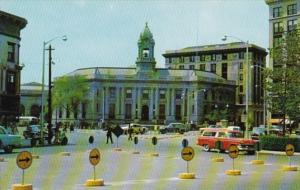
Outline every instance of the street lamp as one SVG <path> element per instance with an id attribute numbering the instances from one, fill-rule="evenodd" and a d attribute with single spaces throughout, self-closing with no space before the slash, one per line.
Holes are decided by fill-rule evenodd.
<path id="1" fill-rule="evenodd" d="M 49 43 L 55 40 L 60 38 L 61 39 L 64 41 L 67 41 L 67 36 L 65 35 L 61 36 L 57 36 L 47 41 L 44 41 L 43 44 L 43 53 L 42 76 L 42 90 L 41 107 L 41 122 L 42 130 L 40 131 L 43 131 L 44 126 L 44 94 L 45 78 L 45 55 L 46 45 L 51 44 Z M 41 134 L 41 139 L 43 139 L 43 132 Z M 50 64 L 49 67 L 51 67 L 51 63 L 48 64 Z M 50 88 L 50 87 L 51 86 L 47 87 Z M 49 113 L 49 110 L 48 111 Z"/>
<path id="2" fill-rule="evenodd" d="M 249 127 L 248 119 L 249 103 L 249 71 L 249 41 L 247 40 L 246 42 L 237 37 L 233 36 L 228 36 L 226 35 L 221 39 L 226 42 L 227 38 L 231 38 L 236 39 L 245 44 L 246 44 L 246 78 L 246 98 L 245 96 L 246 111 L 245 134 L 245 138 L 249 138 L 249 133 L 248 135 Z"/>

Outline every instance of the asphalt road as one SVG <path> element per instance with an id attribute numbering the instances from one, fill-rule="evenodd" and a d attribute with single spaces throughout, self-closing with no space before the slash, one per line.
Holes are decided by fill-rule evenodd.
<path id="1" fill-rule="evenodd" d="M 288 165 L 288 159 L 286 156 L 270 155 L 263 155 L 259 158 L 265 160 L 265 165 L 256 166 L 251 164 L 251 160 L 255 159 L 255 156 L 241 155 L 235 160 L 235 168 L 241 170 L 242 176 L 226 176 L 225 171 L 232 168 L 232 159 L 226 154 L 219 154 L 225 159 L 225 163 L 219 163 L 213 162 L 210 160 L 218 155 L 214 152 L 204 152 L 196 145 L 196 133 L 191 133 L 184 135 L 163 135 L 149 134 L 139 136 L 139 143 L 135 148 L 142 153 L 138 155 L 131 154 L 135 147 L 133 141 L 128 141 L 126 136 L 121 136 L 119 140 L 119 146 L 123 151 L 115 151 L 112 149 L 116 147 L 116 138 L 114 137 L 114 145 L 106 144 L 106 139 L 105 132 L 101 131 L 77 131 L 68 135 L 70 144 L 66 146 L 58 146 L 18 149 L 14 150 L 14 154 L 0 154 L 0 156 L 5 157 L 5 162 L 0 162 L 0 189 L 11 189 L 12 184 L 21 183 L 22 171 L 16 165 L 16 160 L 17 153 L 23 150 L 27 150 L 40 156 L 40 159 L 34 159 L 31 167 L 25 171 L 25 183 L 29 183 L 33 185 L 34 189 L 47 190 L 54 190 L 61 189 L 68 190 L 99 189 L 103 190 L 110 189 L 138 190 L 147 189 L 157 189 L 161 190 L 168 189 L 188 190 L 193 189 L 283 189 L 300 189 L 300 172 L 285 172 L 281 170 L 282 165 Z M 190 172 L 196 173 L 196 179 L 188 180 L 182 180 L 177 177 L 179 173 L 186 172 L 186 167 L 187 163 L 181 159 L 180 153 L 182 148 L 181 142 L 183 138 L 189 139 L 189 143 L 195 150 L 195 156 L 193 160 L 189 162 Z M 93 178 L 93 168 L 88 161 L 89 150 L 95 147 L 99 148 L 101 153 L 101 161 L 96 167 L 96 177 L 104 179 L 105 187 L 87 188 L 84 184 L 86 180 Z M 154 147 L 151 143 L 151 136 L 158 136 L 158 144 Z M 295 155 L 292 159 L 292 165 L 299 165 L 300 157 Z M 87 142 L 90 135 L 95 136 L 95 142 L 91 145 Z M 62 156 L 60 152 L 70 152 L 72 156 Z M 158 157 L 149 156 L 154 152 L 160 153 Z"/>

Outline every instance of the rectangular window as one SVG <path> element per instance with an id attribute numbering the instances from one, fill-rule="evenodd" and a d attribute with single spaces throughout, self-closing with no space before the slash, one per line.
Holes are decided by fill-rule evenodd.
<path id="1" fill-rule="evenodd" d="M 82 118 L 85 119 L 86 118 L 87 104 L 86 103 L 82 103 Z"/>
<path id="2" fill-rule="evenodd" d="M 196 106 L 192 105 L 192 114 L 195 114 L 195 107 Z"/>
<path id="3" fill-rule="evenodd" d="M 112 87 L 110 88 L 109 89 L 109 97 L 113 99 L 116 98 L 116 88 Z"/>
<path id="4" fill-rule="evenodd" d="M 180 57 L 180 63 L 184 63 L 184 57 Z"/>
<path id="5" fill-rule="evenodd" d="M 243 104 L 243 95 L 239 95 L 239 104 Z"/>
<path id="6" fill-rule="evenodd" d="M 7 61 L 11 62 L 15 62 L 15 44 L 14 43 L 10 43 L 9 41 L 8 46 L 8 54 Z"/>
<path id="7" fill-rule="evenodd" d="M 211 64 L 211 71 L 212 73 L 216 73 L 216 64 Z"/>
<path id="8" fill-rule="evenodd" d="M 273 8 L 273 18 L 281 17 L 282 15 L 282 8 L 280 7 L 275 7 L 277 8 Z"/>
<path id="9" fill-rule="evenodd" d="M 164 90 L 160 90 L 159 93 L 159 98 L 161 99 L 165 99 L 166 95 L 166 91 Z"/>
<path id="10" fill-rule="evenodd" d="M 182 96 L 182 91 L 180 90 L 176 90 L 175 92 L 175 96 L 176 100 L 180 100 Z"/>
<path id="11" fill-rule="evenodd" d="M 62 109 L 60 106 L 59 111 L 59 118 L 62 118 L 62 113 L 63 115 Z"/>
<path id="12" fill-rule="evenodd" d="M 146 90 L 146 89 L 142 91 L 142 98 L 145 99 L 149 99 L 149 90 Z"/>
<path id="13" fill-rule="evenodd" d="M 243 81 L 243 74 L 240 74 L 239 76 L 239 80 L 242 81 Z"/>
<path id="14" fill-rule="evenodd" d="M 192 70 L 196 69 L 195 68 L 195 66 L 193 65 L 189 65 L 189 69 Z"/>
<path id="15" fill-rule="evenodd" d="M 109 104 L 109 119 L 114 119 L 115 117 L 115 104 Z"/>
<path id="16" fill-rule="evenodd" d="M 226 70 L 228 70 L 227 63 L 222 63 L 222 77 L 226 79 L 227 79 L 227 75 L 228 71 Z"/>
<path id="17" fill-rule="evenodd" d="M 159 119 L 163 119 L 162 120 L 166 118 L 165 113 L 165 104 L 160 104 L 159 107 Z"/>
<path id="18" fill-rule="evenodd" d="M 69 118 L 70 116 L 70 110 L 69 105 L 67 105 L 66 110 L 66 118 Z"/>
<path id="19" fill-rule="evenodd" d="M 200 71 L 205 71 L 205 64 L 200 64 L 200 69 L 199 67 Z"/>
<path id="20" fill-rule="evenodd" d="M 288 5 L 287 8 L 287 14 L 289 15 L 293 15 L 297 13 L 297 5 L 295 4 L 290 4 L 292 5 Z"/>
<path id="21" fill-rule="evenodd" d="M 284 32 L 283 31 L 283 23 L 281 22 L 275 22 L 277 23 L 273 23 L 273 33 L 275 34 Z"/>
<path id="22" fill-rule="evenodd" d="M 239 88 L 239 92 L 242 93 L 243 91 L 243 85 L 240 85 Z"/>
<path id="23" fill-rule="evenodd" d="M 190 56 L 189 58 L 189 62 L 195 62 L 195 56 Z"/>
<path id="24" fill-rule="evenodd" d="M 166 58 L 165 61 L 167 64 L 170 63 L 172 63 L 172 58 Z"/>
<path id="25" fill-rule="evenodd" d="M 179 65 L 179 69 L 184 69 L 184 65 Z"/>
<path id="26" fill-rule="evenodd" d="M 205 55 L 200 55 L 200 61 L 203 62 L 205 61 Z"/>
<path id="27" fill-rule="evenodd" d="M 212 54 L 211 57 L 211 61 L 215 61 L 216 59 L 216 54 Z"/>
<path id="28" fill-rule="evenodd" d="M 222 54 L 222 60 L 227 60 L 228 56 L 227 58 L 227 54 Z"/>
<path id="29" fill-rule="evenodd" d="M 243 68 L 243 62 L 240 62 L 239 65 L 239 69 L 242 70 Z"/>
<path id="30" fill-rule="evenodd" d="M 239 59 L 244 59 L 245 55 L 244 57 L 245 53 L 246 52 L 239 52 L 238 55 Z"/>
<path id="31" fill-rule="evenodd" d="M 296 30 L 297 26 L 297 20 L 295 19 L 293 20 L 288 20 L 288 31 L 291 31 Z"/>
<path id="32" fill-rule="evenodd" d="M 127 99 L 131 99 L 132 97 L 132 90 L 130 89 L 126 89 L 126 97 Z"/>

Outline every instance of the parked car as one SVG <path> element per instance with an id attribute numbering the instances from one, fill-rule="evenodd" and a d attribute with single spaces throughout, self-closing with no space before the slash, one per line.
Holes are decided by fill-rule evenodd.
<path id="1" fill-rule="evenodd" d="M 269 133 L 270 135 L 283 136 L 283 127 L 278 125 L 272 125 L 270 129 L 269 128 Z"/>
<path id="2" fill-rule="evenodd" d="M 161 127 L 160 129 L 160 133 L 162 134 L 174 132 L 177 133 L 177 132 L 181 134 L 183 134 L 185 132 L 189 131 L 189 127 L 188 126 L 181 123 L 170 123 L 170 124 L 164 127 Z"/>
<path id="3" fill-rule="evenodd" d="M 206 128 L 224 128 L 220 125 L 210 125 Z"/>
<path id="4" fill-rule="evenodd" d="M 267 128 L 263 127 L 259 126 L 261 127 L 254 127 L 252 131 L 251 138 L 255 140 L 259 140 L 259 137 L 263 135 L 266 135 L 266 129 Z"/>
<path id="5" fill-rule="evenodd" d="M 0 148 L 4 150 L 5 153 L 11 153 L 15 147 L 17 147 L 21 146 L 21 136 L 19 135 L 15 135 L 9 134 L 5 127 L 1 126 L 0 127 Z"/>
<path id="6" fill-rule="evenodd" d="M 244 151 L 248 153 L 249 154 L 254 154 L 255 152 L 255 143 L 258 142 L 251 139 L 245 139 L 243 138 L 243 134 L 239 131 L 229 130 L 225 128 L 217 129 L 219 128 L 213 129 L 206 128 L 198 138 L 197 141 L 197 145 L 198 145 L 202 146 L 204 151 L 209 151 L 212 149 L 216 149 L 216 142 L 219 141 L 221 142 L 221 146 L 220 151 L 224 151 L 228 150 L 229 146 L 232 145 L 237 145 L 240 151 Z"/>

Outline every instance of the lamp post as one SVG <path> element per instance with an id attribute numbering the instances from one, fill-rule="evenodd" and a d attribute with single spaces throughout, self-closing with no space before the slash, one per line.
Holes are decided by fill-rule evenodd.
<path id="1" fill-rule="evenodd" d="M 233 36 L 228 36 L 226 35 L 221 39 L 226 42 L 227 38 L 231 38 L 236 39 L 245 44 L 246 44 L 246 78 L 246 89 L 245 106 L 246 117 L 245 128 L 245 138 L 249 138 L 249 124 L 248 120 L 249 102 L 249 41 L 247 40 L 246 42 L 237 37 Z"/>
<path id="2" fill-rule="evenodd" d="M 63 36 L 57 36 L 47 41 L 44 41 L 43 44 L 43 53 L 42 76 L 42 90 L 41 107 L 41 122 L 42 130 L 40 131 L 43 131 L 44 126 L 44 93 L 45 77 L 45 56 L 46 46 L 51 42 L 55 40 L 60 38 L 64 41 L 68 40 L 66 35 Z M 43 132 L 41 134 L 41 139 L 43 139 Z M 51 63 L 50 62 L 49 67 L 51 67 Z M 51 52 L 50 50 L 49 52 Z M 49 87 L 50 89 L 50 86 Z M 49 110 L 48 111 L 49 113 Z"/>

